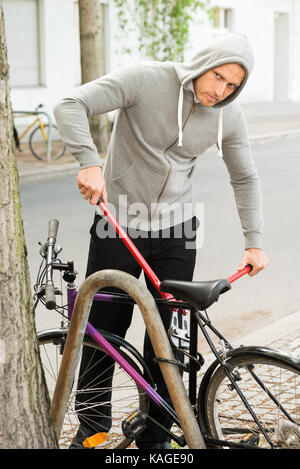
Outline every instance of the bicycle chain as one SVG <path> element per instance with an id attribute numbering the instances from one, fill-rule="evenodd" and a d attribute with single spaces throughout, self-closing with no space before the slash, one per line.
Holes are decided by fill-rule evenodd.
<path id="1" fill-rule="evenodd" d="M 226 415 L 219 414 L 219 418 L 220 417 L 224 419 L 231 420 L 235 420 L 247 423 L 254 423 L 253 419 L 239 418 L 241 417 L 234 417 Z M 261 423 L 265 425 L 273 425 L 274 423 L 275 422 L 267 421 L 262 421 Z"/>

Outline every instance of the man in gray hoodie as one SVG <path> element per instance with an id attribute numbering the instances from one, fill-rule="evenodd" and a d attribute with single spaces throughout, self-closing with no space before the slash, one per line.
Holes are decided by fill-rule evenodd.
<path id="1" fill-rule="evenodd" d="M 92 204 L 96 204 L 100 196 L 113 207 L 122 225 L 135 233 L 135 243 L 160 279 L 192 280 L 196 253 L 196 249 L 186 249 L 186 242 L 195 230 L 195 216 L 191 176 L 198 157 L 213 145 L 217 145 L 219 153 L 228 170 L 245 240 L 245 248 L 239 268 L 249 264 L 253 265 L 251 276 L 255 275 L 267 265 L 268 261 L 262 249 L 261 237 L 263 224 L 262 205 L 259 179 L 250 150 L 244 115 L 235 100 L 245 85 L 253 67 L 253 55 L 249 43 L 243 35 L 231 34 L 219 38 L 209 47 L 200 51 L 189 63 L 143 62 L 125 67 L 79 88 L 70 96 L 60 101 L 54 111 L 59 130 L 64 141 L 81 165 L 77 180 L 80 193 Z M 91 240 L 87 274 L 106 268 L 115 268 L 126 271 L 138 277 L 140 270 L 119 239 L 103 238 L 103 218 L 97 215 L 91 230 Z M 98 154 L 90 135 L 88 117 L 118 109 L 103 172 Z M 111 309 L 104 317 L 98 304 L 92 307 L 90 319 L 96 327 L 124 336 L 131 320 L 132 309 L 123 306 Z M 163 432 L 151 428 L 145 431 L 137 443 L 140 448 L 168 448 L 168 440 Z M 160 393 L 167 399 L 167 393 L 157 364 L 153 363 L 153 351 L 146 333 L 144 353 Z M 84 421 L 72 447 L 78 447 L 86 435 L 109 429 L 109 414 L 98 420 L 96 428 L 86 428 Z M 164 313 L 163 322 L 167 328 L 171 317 Z M 175 234 L 177 226 L 183 227 L 181 239 Z M 148 287 L 154 295 L 158 294 L 146 279 Z M 159 419 L 154 407 L 149 414 Z M 81 367 L 88 362 L 84 356 Z"/>

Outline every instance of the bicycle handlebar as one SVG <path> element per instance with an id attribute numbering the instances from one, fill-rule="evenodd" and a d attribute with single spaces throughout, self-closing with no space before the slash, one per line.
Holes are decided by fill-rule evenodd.
<path id="1" fill-rule="evenodd" d="M 48 234 L 46 254 L 46 274 L 45 297 L 45 304 L 47 309 L 55 309 L 56 305 L 55 290 L 53 282 L 53 268 L 52 263 L 54 256 L 54 250 L 59 223 L 57 219 L 53 219 L 49 221 L 48 230 Z"/>
<path id="2" fill-rule="evenodd" d="M 59 221 L 55 219 L 53 219 L 49 221 L 48 230 L 48 241 L 49 239 L 49 238 L 53 238 L 56 240 L 57 233 L 58 231 Z M 54 243 L 55 245 L 55 240 Z"/>
<path id="3" fill-rule="evenodd" d="M 47 309 L 51 310 L 56 308 L 56 307 L 55 288 L 54 287 L 53 283 L 51 284 L 46 284 L 45 289 L 45 305 Z"/>
<path id="4" fill-rule="evenodd" d="M 241 270 L 237 271 L 235 274 L 231 275 L 228 279 L 229 282 L 232 283 L 243 276 L 244 275 L 252 271 L 253 267 L 252 265 L 248 264 L 246 267 Z"/>

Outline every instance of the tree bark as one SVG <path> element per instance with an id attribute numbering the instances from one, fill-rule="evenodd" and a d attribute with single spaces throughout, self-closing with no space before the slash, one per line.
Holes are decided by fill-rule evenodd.
<path id="1" fill-rule="evenodd" d="M 40 360 L 35 328 L 34 311 L 31 296 L 30 280 L 24 236 L 19 190 L 18 174 L 16 164 L 13 136 L 12 113 L 9 91 L 9 76 L 2 4 L 0 0 L 0 340 L 0 447 L 9 449 L 32 448 L 57 448 L 57 442 L 49 415 L 50 404 Z"/>
<path id="2" fill-rule="evenodd" d="M 103 4 L 98 0 L 79 0 L 80 41 L 81 55 L 81 75 L 83 84 L 96 79 L 105 74 L 104 48 L 104 15 Z M 110 124 L 107 115 L 95 116 L 90 118 L 90 129 L 93 140 L 100 154 L 101 153 L 106 153 L 110 135 Z"/>

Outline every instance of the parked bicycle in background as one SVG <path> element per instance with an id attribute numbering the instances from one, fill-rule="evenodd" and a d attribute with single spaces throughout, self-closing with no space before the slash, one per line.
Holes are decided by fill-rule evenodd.
<path id="1" fill-rule="evenodd" d="M 39 104 L 34 111 L 13 111 L 14 123 L 14 138 L 17 150 L 22 151 L 20 144 L 28 133 L 31 131 L 28 142 L 31 153 L 36 159 L 49 162 L 60 158 L 65 152 L 65 147 L 58 132 L 56 125 L 52 124 L 50 117 L 44 109 L 42 104 Z M 24 118 L 33 117 L 33 121 L 29 123 L 26 120 L 26 127 L 20 134 L 18 131 L 15 120 L 18 118 Z M 48 123 L 43 122 L 42 116 L 44 116 L 48 119 Z"/>

